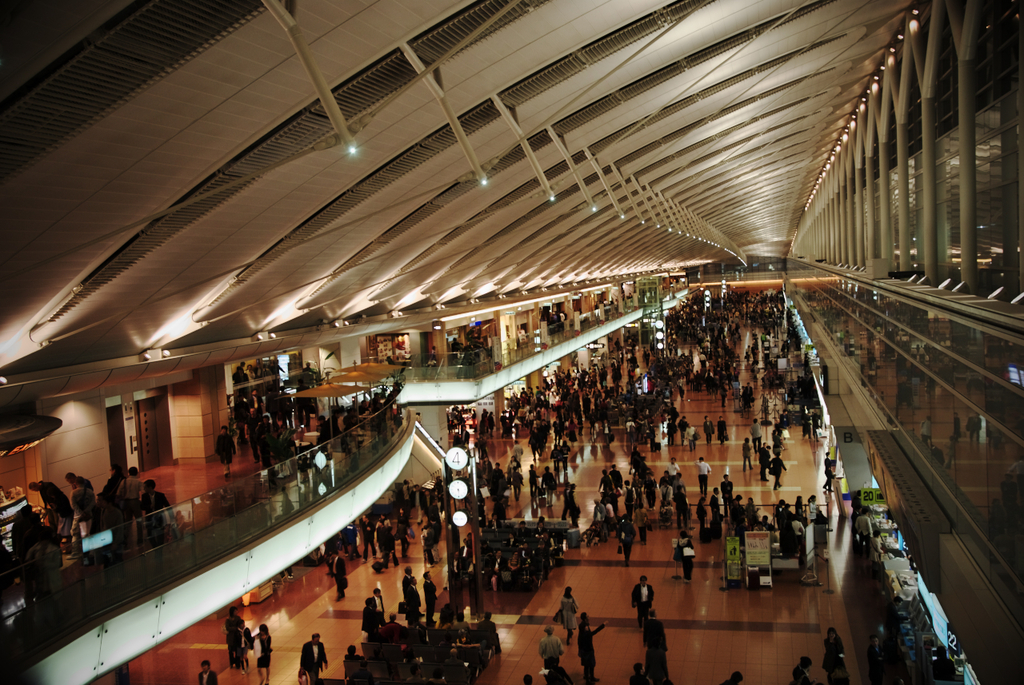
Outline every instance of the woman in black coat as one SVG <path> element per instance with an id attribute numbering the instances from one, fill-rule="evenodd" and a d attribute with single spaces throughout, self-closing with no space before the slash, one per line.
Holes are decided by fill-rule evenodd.
<path id="1" fill-rule="evenodd" d="M 824 646 L 825 652 L 823 662 L 823 669 L 826 671 L 829 684 L 833 683 L 832 674 L 839 665 L 844 665 L 844 658 L 845 654 L 842 641 L 834 627 L 829 627 L 827 631 L 827 635 L 824 641 Z"/>

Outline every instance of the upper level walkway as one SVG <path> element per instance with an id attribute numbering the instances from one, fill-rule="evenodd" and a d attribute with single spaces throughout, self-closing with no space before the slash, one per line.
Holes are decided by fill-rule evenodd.
<path id="1" fill-rule="evenodd" d="M 371 506 L 405 470 L 415 443 L 413 416 L 393 402 L 328 444 L 150 515 L 142 527 L 130 521 L 87 538 L 84 558 L 62 566 L 61 551 L 55 547 L 36 561 L 9 572 L 0 620 L 0 639 L 7 656 L 34 683 L 87 683 L 186 628 L 224 604 L 224 597 L 239 597 L 314 550 L 341 528 Z"/>
<path id="2" fill-rule="evenodd" d="M 561 323 L 557 330 L 548 329 L 547 337 L 538 342 L 516 347 L 504 345 L 500 362 L 486 352 L 464 355 L 454 365 L 445 360 L 437 366 L 428 366 L 423 358 L 416 358 L 403 375 L 408 382 L 402 391 L 402 401 L 411 404 L 450 403 L 470 403 L 490 394 L 625 326 L 640 320 L 651 307 L 671 308 L 687 297 L 691 290 L 685 288 L 668 293 L 661 302 L 645 303 L 624 302 L 621 311 L 613 307 L 607 307 L 598 314 L 593 312 L 581 318 L 578 328 L 568 322 Z"/>

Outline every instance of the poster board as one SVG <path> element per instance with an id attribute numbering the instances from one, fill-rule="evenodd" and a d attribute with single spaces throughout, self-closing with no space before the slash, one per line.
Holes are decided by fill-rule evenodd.
<path id="1" fill-rule="evenodd" d="M 771 563 L 771 555 L 770 534 L 765 531 L 748 531 L 745 536 L 746 542 L 746 562 L 748 566 L 769 566 Z"/>

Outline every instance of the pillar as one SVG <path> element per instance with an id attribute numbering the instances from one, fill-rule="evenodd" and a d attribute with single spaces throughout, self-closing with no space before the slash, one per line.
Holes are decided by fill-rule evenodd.
<path id="1" fill-rule="evenodd" d="M 880 127 L 879 151 L 879 224 L 878 256 L 885 261 L 887 269 L 891 270 L 893 265 L 893 243 L 891 223 L 891 209 L 890 160 L 891 151 L 887 130 L 883 139 Z"/>
<path id="2" fill-rule="evenodd" d="M 899 263 L 899 270 L 908 271 L 912 269 L 911 253 L 910 217 L 909 200 L 909 153 L 908 126 L 906 121 L 897 121 L 896 129 L 898 208 L 898 223 L 900 256 Z"/>
<path id="3" fill-rule="evenodd" d="M 863 194 L 866 205 L 866 216 L 864 230 L 865 265 L 877 257 L 875 241 L 875 192 L 874 169 L 874 159 L 870 145 L 866 145 L 864 152 L 864 190 Z"/>
<path id="4" fill-rule="evenodd" d="M 853 158 L 854 172 L 853 176 L 854 188 L 853 199 L 854 225 L 854 247 L 852 254 L 856 266 L 864 266 L 864 194 L 863 190 L 864 180 L 862 153 L 863 134 L 862 129 L 866 127 L 866 121 L 862 118 L 856 127 L 854 139 L 856 140 Z"/>
<path id="5" fill-rule="evenodd" d="M 961 266 L 961 279 L 966 281 L 971 293 L 978 294 L 978 251 L 976 225 L 976 86 L 975 32 L 978 24 L 969 16 L 964 16 L 961 51 L 958 61 L 959 153 Z M 965 15 L 980 11 L 978 2 L 968 2 Z M 1018 99 L 1021 86 L 1018 81 Z M 1022 114 L 1018 108 L 1018 118 Z"/>
<path id="6" fill-rule="evenodd" d="M 923 167 L 919 176 L 921 186 L 922 222 L 917 227 L 919 258 L 922 263 L 930 285 L 937 286 L 941 283 L 938 267 L 938 250 L 936 216 L 936 164 L 935 141 L 936 126 L 935 117 L 935 98 L 922 98 L 922 146 L 921 163 Z M 961 208 L 969 201 L 961 195 Z M 970 202 L 973 206 L 973 197 Z"/>

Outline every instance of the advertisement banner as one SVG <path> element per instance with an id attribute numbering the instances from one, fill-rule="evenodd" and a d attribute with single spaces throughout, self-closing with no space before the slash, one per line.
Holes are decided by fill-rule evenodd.
<path id="1" fill-rule="evenodd" d="M 748 531 L 745 536 L 746 542 L 746 562 L 748 566 L 770 566 L 771 562 L 770 533 L 764 531 Z"/>

